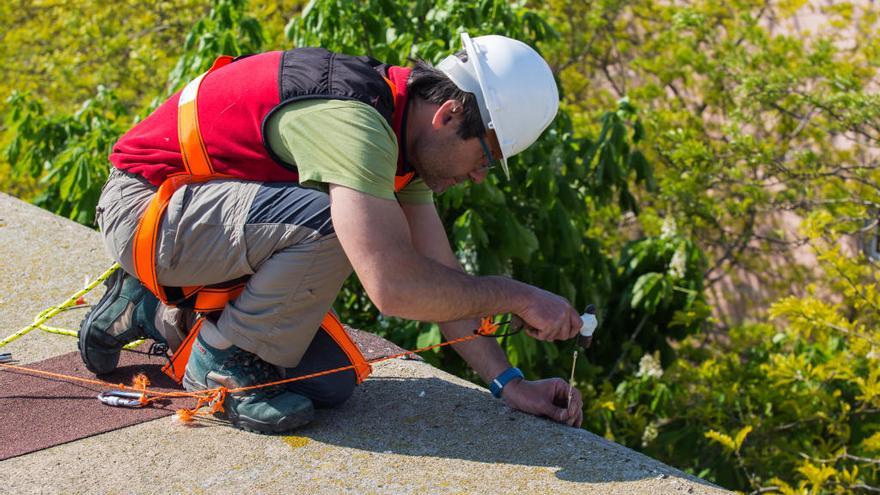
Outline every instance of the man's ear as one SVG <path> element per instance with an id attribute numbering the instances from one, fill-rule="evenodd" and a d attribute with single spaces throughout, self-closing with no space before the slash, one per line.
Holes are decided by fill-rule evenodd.
<path id="1" fill-rule="evenodd" d="M 459 120 L 462 116 L 463 104 L 458 100 L 452 99 L 446 101 L 437 108 L 431 122 L 434 129 L 439 129 L 444 126 Z"/>

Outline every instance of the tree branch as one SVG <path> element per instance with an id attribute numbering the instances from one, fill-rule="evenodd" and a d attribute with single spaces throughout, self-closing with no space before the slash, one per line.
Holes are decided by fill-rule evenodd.
<path id="1" fill-rule="evenodd" d="M 645 314 L 638 325 L 636 329 L 630 337 L 629 342 L 633 343 L 638 336 L 646 322 L 648 317 L 648 313 Z M 622 353 L 615 362 L 611 369 L 610 373 L 607 375 L 606 380 L 610 380 L 617 374 L 619 366 L 626 354 Z"/>

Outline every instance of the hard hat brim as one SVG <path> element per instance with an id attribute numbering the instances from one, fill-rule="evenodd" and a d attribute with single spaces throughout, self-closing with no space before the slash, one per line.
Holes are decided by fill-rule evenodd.
<path id="1" fill-rule="evenodd" d="M 484 123 L 487 129 L 491 129 L 495 132 L 499 143 L 503 143 L 503 131 L 499 126 L 495 125 L 495 116 L 493 112 L 493 107 L 498 103 L 490 100 L 492 95 L 488 94 L 486 80 L 484 73 L 484 61 L 482 56 L 473 40 L 467 32 L 461 32 L 461 39 L 469 60 L 474 69 L 474 73 L 480 92 L 478 100 L 484 105 L 490 121 Z M 502 156 L 501 161 L 505 175 L 509 180 L 509 170 L 507 162 L 507 157 L 502 145 L 500 149 Z"/>

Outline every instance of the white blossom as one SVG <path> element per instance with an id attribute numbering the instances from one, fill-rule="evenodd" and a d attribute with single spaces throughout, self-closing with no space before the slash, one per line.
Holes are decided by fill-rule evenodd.
<path id="1" fill-rule="evenodd" d="M 661 228 L 661 239 L 668 239 L 676 236 L 678 232 L 676 223 L 673 217 L 667 216 L 664 220 L 663 224 Z"/>
<path id="2" fill-rule="evenodd" d="M 657 438 L 659 432 L 657 427 L 654 423 L 649 423 L 645 428 L 641 440 L 642 447 L 647 447 L 651 442 Z"/>
<path id="3" fill-rule="evenodd" d="M 671 276 L 677 279 L 684 279 L 686 272 L 687 258 L 683 243 L 676 251 L 669 265 L 669 272 Z"/>
<path id="4" fill-rule="evenodd" d="M 645 353 L 640 360 L 639 365 L 639 369 L 635 376 L 640 377 L 644 377 L 660 379 L 664 373 L 659 361 L 658 357 L 652 354 Z"/>

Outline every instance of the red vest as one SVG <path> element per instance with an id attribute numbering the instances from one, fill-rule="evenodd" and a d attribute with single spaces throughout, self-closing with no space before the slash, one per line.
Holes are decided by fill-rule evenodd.
<path id="1" fill-rule="evenodd" d="M 407 99 L 406 84 L 411 69 L 382 64 L 368 57 L 354 57 L 335 53 L 319 48 L 302 48 L 293 50 L 269 52 L 241 58 L 208 74 L 202 82 L 198 94 L 197 107 L 200 130 L 208 154 L 217 173 L 248 180 L 263 181 L 298 181 L 298 175 L 294 164 L 284 162 L 271 151 L 265 138 L 265 127 L 272 113 L 290 102 L 316 98 L 357 100 L 373 106 L 388 122 L 398 137 L 399 149 L 396 183 L 401 187 L 413 178 L 412 170 L 404 163 L 404 140 L 401 133 Z M 178 136 L 178 92 L 128 132 L 114 146 L 109 160 L 116 168 L 140 175 L 158 187 L 169 175 L 184 171 Z"/>

